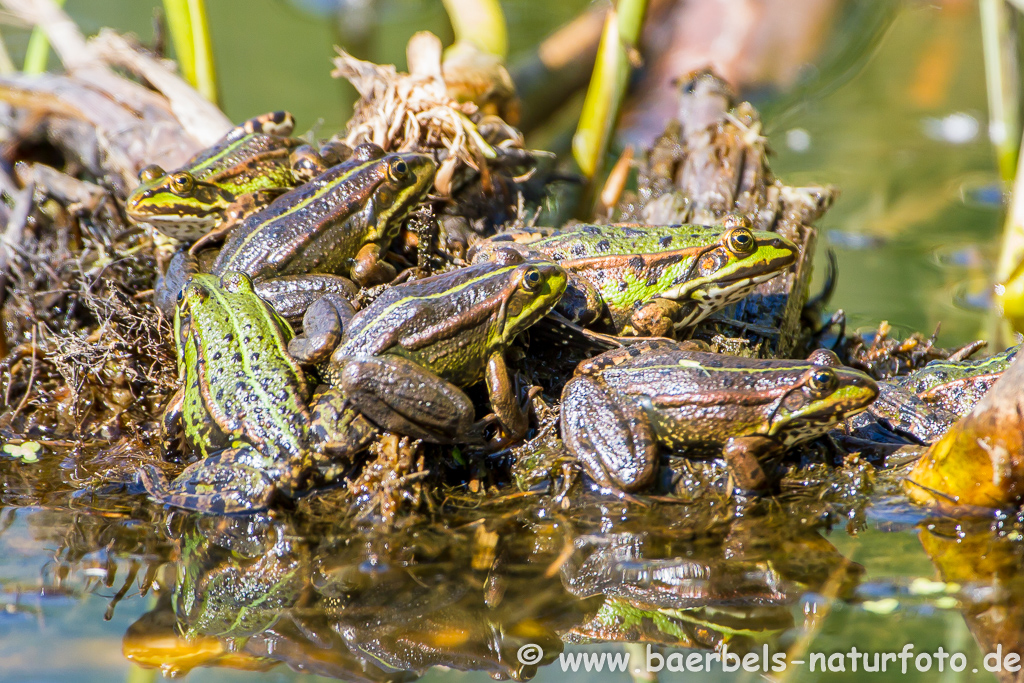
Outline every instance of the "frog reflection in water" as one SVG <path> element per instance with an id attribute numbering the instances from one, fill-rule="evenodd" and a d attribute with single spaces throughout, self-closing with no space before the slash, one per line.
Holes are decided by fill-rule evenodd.
<path id="1" fill-rule="evenodd" d="M 804 593 L 825 588 L 844 598 L 851 596 L 865 570 L 846 558 L 817 531 L 818 519 L 809 518 L 800 523 L 785 515 L 762 515 L 755 513 L 733 519 L 703 510 L 674 516 L 672 512 L 652 513 L 637 530 L 587 535 L 577 539 L 575 551 L 561 568 L 564 585 L 580 599 L 600 595 L 605 599 L 597 613 L 567 634 L 570 641 L 647 641 L 673 646 L 719 650 L 726 643 L 732 652 L 759 651 L 766 640 L 794 628 L 792 606 Z"/>
<path id="2" fill-rule="evenodd" d="M 297 536 L 289 524 L 259 514 L 244 517 L 192 516 L 187 520 L 180 541 L 181 555 L 177 565 L 177 573 L 172 602 L 181 632 L 185 637 L 212 636 L 237 640 L 257 634 L 273 626 L 287 609 L 293 606 L 308 583 L 310 568 L 310 554 L 306 542 Z"/>
<path id="3" fill-rule="evenodd" d="M 489 673 L 497 679 L 527 680 L 563 648 L 558 633 L 578 623 L 597 602 L 569 596 L 558 576 L 545 573 L 562 548 L 533 533 L 532 526 L 499 519 L 485 524 L 480 530 L 440 530 L 432 526 L 386 532 L 348 530 L 339 537 L 325 536 L 300 525 L 299 518 L 279 513 L 241 517 L 178 515 L 172 518 L 180 554 L 172 603 L 178 631 L 187 641 L 208 643 L 204 651 L 219 655 L 226 650 L 250 656 L 261 653 L 316 671 L 347 672 L 347 681 L 405 680 L 434 666 Z M 177 644 L 132 647 L 133 660 L 164 666 L 188 646 Z M 516 654 L 526 643 L 540 644 L 545 654 L 532 664 L 520 661 Z M 190 662 L 178 659 L 179 670 Z"/>

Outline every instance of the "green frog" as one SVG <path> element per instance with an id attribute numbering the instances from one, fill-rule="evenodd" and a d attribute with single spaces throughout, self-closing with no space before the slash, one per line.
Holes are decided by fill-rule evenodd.
<path id="1" fill-rule="evenodd" d="M 179 373 L 184 385 L 173 397 L 163 419 L 165 449 L 171 450 L 182 437 L 190 453 L 201 458 L 170 482 L 157 466 L 145 466 L 141 476 L 146 489 L 155 500 L 192 510 L 225 513 L 244 512 L 263 509 L 279 497 L 293 497 L 339 476 L 344 459 L 367 443 L 376 431 L 360 415 L 342 411 L 338 394 L 330 389 L 314 396 L 302 370 L 285 350 L 293 335 L 290 325 L 256 294 L 250 278 L 233 270 L 220 277 L 195 273 L 181 291 L 175 317 Z"/>
<path id="2" fill-rule="evenodd" d="M 194 156 L 181 168 L 168 173 L 156 165 L 146 166 L 140 173 L 141 184 L 127 197 L 125 208 L 128 218 L 135 223 L 151 226 L 168 237 L 191 242 L 211 233 L 220 234 L 248 215 L 267 205 L 277 196 L 342 160 L 344 151 L 333 145 L 323 147 L 319 155 L 303 141 L 289 137 L 295 127 L 291 113 L 279 111 L 255 117 L 235 127 L 218 142 Z"/>
<path id="3" fill-rule="evenodd" d="M 939 406 L 959 416 L 967 415 L 1014 360 L 1020 348 L 1019 345 L 983 359 L 962 361 L 935 360 L 897 382 L 900 387 L 916 395 L 925 402 Z"/>
<path id="4" fill-rule="evenodd" d="M 761 360 L 689 350 L 692 346 L 663 341 L 648 341 L 611 351 L 583 362 L 563 389 L 561 424 L 563 442 L 600 486 L 632 492 L 651 484 L 657 471 L 659 448 L 682 449 L 696 455 L 724 455 L 735 484 L 742 490 L 761 490 L 773 483 L 765 466 L 791 446 L 820 436 L 837 423 L 867 408 L 878 395 L 878 385 L 865 373 L 841 366 L 834 353 L 818 350 L 807 360 Z"/>
<path id="5" fill-rule="evenodd" d="M 253 279 L 258 293 L 286 318 L 298 319 L 312 302 L 329 292 L 350 298 L 355 290 L 352 279 L 362 287 L 391 280 L 396 270 L 381 258 L 408 212 L 423 199 L 432 185 L 436 165 L 430 156 L 416 153 L 385 154 L 377 145 L 366 144 L 358 146 L 347 162 L 332 167 L 309 182 L 278 197 L 271 204 L 237 224 L 208 270 L 216 276 L 229 271 L 241 271 Z M 169 264 L 167 277 L 158 286 L 157 300 L 166 311 L 169 294 L 176 291 L 180 279 L 174 274 L 194 272 L 201 267 L 192 256 L 181 252 Z"/>
<path id="6" fill-rule="evenodd" d="M 350 403 L 380 428 L 437 443 L 478 439 L 486 426 L 496 421 L 501 433 L 491 442 L 496 448 L 523 437 L 529 424 L 505 360 L 505 352 L 516 336 L 544 316 L 565 292 L 566 271 L 548 261 L 525 261 L 513 253 L 503 264 L 487 262 L 391 287 L 348 321 L 342 340 L 325 364 L 325 378 L 340 389 Z M 462 389 L 485 379 L 493 415 L 474 423 L 474 405 Z M 314 356 L 304 355 L 305 345 L 300 337 L 288 348 L 304 362 L 317 362 L 330 348 L 314 344 L 318 351 Z"/>
<path id="7" fill-rule="evenodd" d="M 721 226 L 680 225 L 668 226 L 612 225 L 580 225 L 550 236 L 524 242 L 522 234 L 500 235 L 476 247 L 473 260 L 489 260 L 511 248 L 525 255 L 552 260 L 569 272 L 569 286 L 556 311 L 572 322 L 625 336 L 671 336 L 690 328 L 714 312 L 745 297 L 758 284 L 777 276 L 795 263 L 800 251 L 791 241 L 775 233 L 752 231 L 746 218 L 729 215 Z"/>
<path id="8" fill-rule="evenodd" d="M 857 428 L 868 427 L 873 419 L 880 421 L 890 430 L 910 436 L 924 444 L 934 443 L 958 420 L 969 413 L 1013 361 L 1020 347 L 1016 346 L 989 357 L 974 361 L 935 360 L 906 376 L 890 382 L 881 382 L 879 399 L 870 407 L 869 415 L 859 416 L 852 426 Z"/>

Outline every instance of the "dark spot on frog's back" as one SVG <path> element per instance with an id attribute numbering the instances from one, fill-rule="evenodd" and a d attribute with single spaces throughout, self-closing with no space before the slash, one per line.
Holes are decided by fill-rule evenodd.
<path id="1" fill-rule="evenodd" d="M 622 226 L 621 231 L 623 236 L 628 238 L 633 237 L 641 237 L 645 236 L 645 232 L 641 229 L 638 229 L 630 227 Z"/>
<path id="2" fill-rule="evenodd" d="M 602 239 L 597 242 L 595 246 L 598 251 L 603 253 L 608 252 L 611 248 L 610 241 L 607 239 Z"/>
<path id="3" fill-rule="evenodd" d="M 667 235 L 659 239 L 659 243 L 660 247 L 664 248 L 668 248 L 672 243 L 674 237 Z"/>
<path id="4" fill-rule="evenodd" d="M 635 271 L 638 275 L 643 273 L 644 268 L 645 264 L 644 260 L 641 256 L 637 255 L 629 258 L 627 264 L 629 268 Z"/>
<path id="5" fill-rule="evenodd" d="M 573 256 L 580 257 L 584 256 L 586 252 L 585 245 L 581 243 L 577 242 L 570 247 L 571 252 Z"/>

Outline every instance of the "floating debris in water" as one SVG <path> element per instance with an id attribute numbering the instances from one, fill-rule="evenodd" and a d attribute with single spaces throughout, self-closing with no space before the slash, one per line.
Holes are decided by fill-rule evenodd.
<path id="1" fill-rule="evenodd" d="M 42 447 L 38 442 L 32 441 L 26 441 L 18 444 L 11 443 L 5 444 L 2 450 L 6 454 L 25 463 L 34 463 L 39 461 L 38 455 Z"/>
<path id="2" fill-rule="evenodd" d="M 884 615 L 890 614 L 896 610 L 899 605 L 899 601 L 894 598 L 885 598 L 877 601 L 866 601 L 861 605 L 864 610 L 875 614 Z"/>

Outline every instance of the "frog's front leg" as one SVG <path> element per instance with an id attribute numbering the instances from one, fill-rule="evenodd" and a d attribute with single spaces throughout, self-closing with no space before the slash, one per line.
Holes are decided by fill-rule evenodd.
<path id="1" fill-rule="evenodd" d="M 658 448 L 650 423 L 641 409 L 629 403 L 617 401 L 602 383 L 587 376 L 573 377 L 565 386 L 562 396 L 561 432 L 565 445 L 583 465 L 589 475 L 601 486 L 629 492 L 643 488 L 653 480 L 658 462 Z"/>
<path id="2" fill-rule="evenodd" d="M 674 337 L 676 328 L 684 317 L 684 307 L 675 301 L 663 298 L 654 298 L 644 303 L 632 312 L 629 321 L 622 331 L 624 335 L 647 337 Z"/>
<path id="3" fill-rule="evenodd" d="M 528 417 L 524 408 L 518 401 L 515 383 L 508 369 L 503 352 L 496 352 L 491 355 L 487 363 L 485 378 L 492 410 L 503 432 L 493 439 L 490 445 L 494 448 L 503 448 L 522 439 L 528 429 Z"/>
<path id="4" fill-rule="evenodd" d="M 300 319 L 311 305 L 329 293 L 335 294 L 351 301 L 355 299 L 358 290 L 351 280 L 340 275 L 316 274 L 282 276 L 254 282 L 256 293 L 274 308 L 277 313 L 291 322 Z"/>
<path id="5" fill-rule="evenodd" d="M 262 458 L 251 445 L 244 444 L 223 450 L 189 466 L 173 481 L 169 481 L 160 469 L 152 465 L 145 465 L 141 472 L 141 481 L 149 495 L 158 502 L 194 511 L 224 514 L 251 512 L 266 509 L 277 493 L 277 487 L 265 471 L 255 465 Z"/>
<path id="6" fill-rule="evenodd" d="M 368 287 L 389 282 L 395 278 L 396 272 L 395 267 L 381 259 L 383 249 L 379 244 L 371 242 L 363 246 L 357 254 L 350 271 L 351 278 L 361 287 Z"/>
<path id="7" fill-rule="evenodd" d="M 348 401 L 344 391 L 337 387 L 321 386 L 311 400 L 311 417 L 310 432 L 314 447 L 323 457 L 315 457 L 319 468 L 324 474 L 326 482 L 332 481 L 338 477 L 331 475 L 334 470 L 349 463 L 355 454 L 367 447 L 379 430 Z"/>
<path id="8" fill-rule="evenodd" d="M 177 302 L 177 296 L 189 278 L 199 270 L 198 260 L 186 250 L 178 250 L 169 262 L 166 272 L 158 275 L 154 289 L 154 305 L 168 318 L 173 318 L 175 306 Z"/>
<path id="9" fill-rule="evenodd" d="M 569 271 L 567 287 L 555 308 L 556 311 L 578 325 L 585 326 L 595 322 L 606 313 L 606 307 L 602 296 L 590 281 Z"/>
<path id="10" fill-rule="evenodd" d="M 730 475 L 736 487 L 742 492 L 761 492 L 769 489 L 776 483 L 775 466 L 777 460 L 785 450 L 779 442 L 769 437 L 761 435 L 753 435 L 742 437 L 733 437 L 728 440 L 723 450 L 723 455 L 726 461 Z"/>
<path id="11" fill-rule="evenodd" d="M 474 433 L 473 427 L 474 409 L 469 397 L 459 388 L 435 375 L 413 361 L 398 356 L 382 357 L 362 356 L 347 359 L 340 375 L 340 388 L 356 408 L 380 428 L 415 438 L 437 443 L 447 443 Z"/>
<path id="12" fill-rule="evenodd" d="M 222 221 L 212 230 L 194 242 L 188 252 L 194 255 L 206 248 L 222 242 L 227 234 L 237 225 L 250 215 L 264 208 L 287 190 L 283 188 L 260 190 L 238 196 L 235 200 L 224 209 Z"/>
<path id="13" fill-rule="evenodd" d="M 314 364 L 326 360 L 337 345 L 356 310 L 348 299 L 336 293 L 327 293 L 308 307 L 303 317 L 303 334 L 292 339 L 288 344 L 288 353 L 301 363 Z"/>

